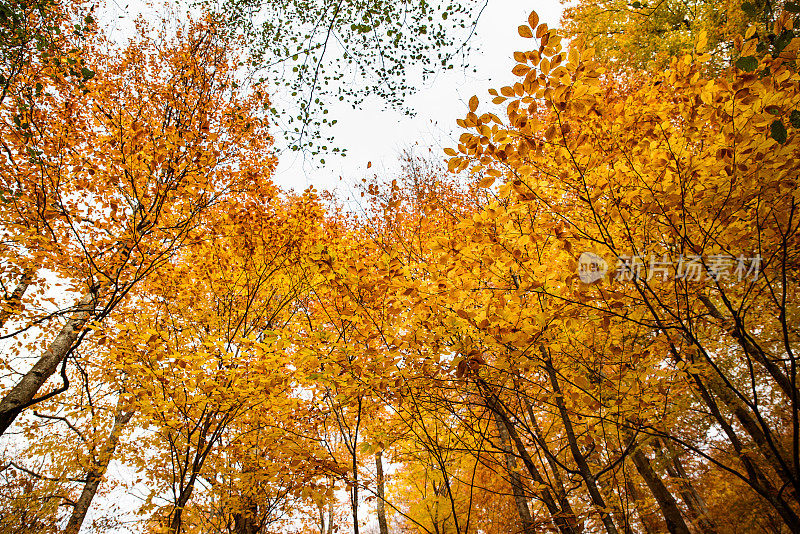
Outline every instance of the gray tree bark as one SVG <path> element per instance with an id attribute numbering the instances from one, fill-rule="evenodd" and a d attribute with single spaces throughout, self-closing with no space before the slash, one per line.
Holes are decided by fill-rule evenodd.
<path id="1" fill-rule="evenodd" d="M 11 316 L 19 312 L 22 298 L 33 280 L 33 276 L 35 272 L 33 269 L 25 269 L 20 280 L 20 281 L 12 293 L 7 302 L 0 312 L 0 328 L 4 325 Z"/>
<path id="2" fill-rule="evenodd" d="M 133 410 L 127 411 L 123 410 L 121 398 L 115 412 L 114 424 L 105 445 L 101 450 L 99 456 L 94 459 L 94 465 L 88 470 L 84 487 L 80 496 L 75 505 L 65 530 L 63 534 L 78 534 L 85 519 L 86 515 L 118 446 L 122 432 L 134 414 Z"/>
<path id="3" fill-rule="evenodd" d="M 525 493 L 523 484 L 517 468 L 516 459 L 510 447 L 510 439 L 506 428 L 499 416 L 495 413 L 495 421 L 498 431 L 500 439 L 500 443 L 505 459 L 507 473 L 508 472 L 516 507 L 522 526 L 522 531 L 526 534 L 533 534 L 535 529 Z"/>
<path id="4" fill-rule="evenodd" d="M 87 293 L 78 302 L 73 313 L 46 350 L 35 364 L 0 402 L 0 436 L 4 433 L 23 409 L 29 405 L 40 388 L 55 371 L 64 360 L 78 338 L 80 332 L 94 312 L 95 306 L 95 294 Z"/>
<path id="5" fill-rule="evenodd" d="M 385 506 L 384 475 L 382 461 L 382 450 L 378 450 L 375 454 L 376 467 L 377 473 L 377 492 L 378 496 L 377 505 L 377 511 L 380 534 L 388 534 L 388 527 L 386 517 Z"/>
<path id="6" fill-rule="evenodd" d="M 669 476 L 677 481 L 679 489 L 679 494 L 689 512 L 690 519 L 703 534 L 717 534 L 716 527 L 710 516 L 705 502 L 693 486 L 677 454 L 670 448 L 668 443 L 657 440 L 653 443 L 653 449 L 662 461 Z"/>
<path id="7" fill-rule="evenodd" d="M 676 500 L 672 494 L 652 467 L 649 459 L 643 452 L 640 447 L 636 446 L 631 453 L 631 457 L 637 470 L 649 488 L 660 508 L 666 522 L 668 531 L 672 534 L 691 534 L 689 529 L 682 516 Z"/>
<path id="8" fill-rule="evenodd" d="M 554 395 L 556 405 L 562 420 L 570 450 L 579 472 L 584 481 L 592 502 L 598 510 L 602 522 L 608 534 L 618 534 L 618 530 L 608 509 L 609 509 L 598 487 L 597 480 L 578 444 L 573 425 L 567 410 L 554 366 L 544 346 L 539 345 L 545 364 L 545 368 L 549 376 Z"/>

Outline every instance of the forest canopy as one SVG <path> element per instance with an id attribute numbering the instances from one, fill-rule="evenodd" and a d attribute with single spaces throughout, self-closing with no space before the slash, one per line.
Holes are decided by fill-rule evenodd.
<path id="1" fill-rule="evenodd" d="M 562 29 L 549 27 L 535 14 L 507 22 L 530 46 L 517 52 L 505 85 L 468 100 L 457 141 L 440 156 L 405 155 L 400 172 L 363 179 L 357 206 L 311 188 L 297 193 L 274 184 L 278 103 L 271 101 L 269 57 L 295 62 L 297 76 L 286 81 L 307 102 L 293 135 L 299 149 L 313 146 L 316 98 L 344 91 L 356 102 L 375 88 L 360 77 L 350 86 L 337 85 L 325 47 L 337 39 L 343 47 L 333 56 L 386 82 L 379 95 L 402 102 L 410 69 L 448 68 L 480 12 L 467 4 L 347 1 L 197 4 L 200 15 L 168 24 L 140 20 L 129 44 L 113 43 L 87 5 L 53 0 L 17 0 L 0 4 L 0 299 L 0 534 L 126 532 L 170 534 L 366 533 L 485 534 L 496 533 L 715 534 L 800 532 L 800 329 L 800 71 L 800 5 L 793 2 L 576 2 L 565 8 Z"/>

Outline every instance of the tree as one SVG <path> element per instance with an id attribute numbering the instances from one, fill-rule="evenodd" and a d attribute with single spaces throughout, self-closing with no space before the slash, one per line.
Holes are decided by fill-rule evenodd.
<path id="1" fill-rule="evenodd" d="M 399 2 L 336 0 L 317 2 L 290 0 L 263 2 L 259 0 L 226 0 L 214 5 L 206 0 L 198 3 L 211 7 L 231 30 L 244 35 L 250 49 L 252 66 L 264 76 L 263 80 L 285 86 L 286 96 L 279 111 L 273 108 L 273 114 L 285 120 L 284 130 L 288 147 L 294 150 L 307 150 L 313 154 L 345 152 L 347 147 L 337 146 L 334 137 L 323 138 L 324 129 L 335 124 L 339 118 L 330 119 L 326 116 L 332 104 L 343 101 L 356 107 L 370 96 L 378 97 L 392 107 L 411 113 L 405 104 L 405 98 L 414 88 L 414 80 L 421 72 L 424 79 L 440 70 L 466 65 L 470 42 L 480 15 L 488 2 L 477 0 L 457 3 L 404 1 Z"/>
<path id="2" fill-rule="evenodd" d="M 704 449 L 644 413 L 621 420 L 622 426 L 668 438 L 741 479 L 775 508 L 790 529 L 797 523 L 794 468 L 798 441 L 770 418 L 796 420 L 794 358 L 796 340 L 784 322 L 793 314 L 789 286 L 793 275 L 794 198 L 781 184 L 790 182 L 793 142 L 781 120 L 795 87 L 790 74 L 798 41 L 788 43 L 777 57 L 765 56 L 758 68 L 760 78 L 732 67 L 716 79 L 703 79 L 701 65 L 686 57 L 672 60 L 670 71 L 655 75 L 627 94 L 599 77 L 603 70 L 576 46 L 562 53 L 559 34 L 542 26 L 533 14 L 529 26 L 520 27 L 520 35 L 540 38 L 540 49 L 518 54 L 514 73 L 523 80 L 496 93 L 495 103 L 507 103 L 507 123 L 492 114 L 476 115 L 477 98 L 462 125 L 477 133 L 462 135 L 458 156 L 453 150 L 449 168 L 485 173 L 484 187 L 503 175 L 506 179 L 496 191 L 499 201 L 479 217 L 509 237 L 515 253 L 508 261 L 520 294 L 547 304 L 536 321 L 548 331 L 517 333 L 516 351 L 523 355 L 526 346 L 559 346 L 567 366 L 573 357 L 562 339 L 583 339 L 586 320 L 601 321 L 602 329 L 629 327 L 641 330 L 629 346 L 622 338 L 611 351 L 634 358 L 624 373 L 637 368 L 636 359 L 668 356 L 671 368 L 683 377 L 683 387 L 706 411 L 708 419 L 736 449 L 740 467 L 714 462 Z M 605 283 L 580 283 L 578 263 L 582 250 L 618 259 L 617 278 Z M 736 43 L 744 57 L 757 47 L 753 29 Z M 536 212 L 536 226 L 514 227 L 523 221 L 517 214 Z M 699 259 L 699 278 L 686 272 L 690 257 Z M 708 60 L 702 35 L 697 45 L 698 63 Z M 546 359 L 542 363 L 555 389 L 554 369 Z M 487 243 L 484 223 L 472 243 Z M 775 23 L 778 34 L 790 19 L 786 13 Z M 718 331 L 720 321 L 729 321 L 730 330 Z M 652 251 L 657 260 L 646 262 L 641 258 Z M 604 257 L 594 265 L 615 265 Z M 477 259 L 483 245 L 472 245 Z"/>
<path id="3" fill-rule="evenodd" d="M 264 118 L 253 112 L 266 101 L 261 92 L 246 97 L 235 89 L 234 63 L 227 45 L 213 25 L 198 22 L 179 34 L 172 46 L 156 48 L 157 35 L 146 36 L 118 56 L 95 54 L 93 68 L 98 74 L 88 92 L 72 85 L 48 96 L 43 103 L 24 112 L 26 129 L 5 122 L 6 163 L 10 172 L 3 176 L 14 196 L 7 208 L 14 216 L 6 220 L 6 229 L 26 237 L 21 244 L 69 284 L 67 290 L 78 295 L 72 307 L 35 320 L 52 336 L 34 367 L 22 374 L 0 403 L 0 431 L 5 431 L 22 409 L 68 388 L 68 383 L 36 399 L 37 392 L 61 366 L 64 381 L 67 358 L 90 331 L 86 327 L 107 317 L 137 282 L 165 262 L 184 242 L 207 208 L 245 190 L 259 192 L 261 172 L 271 165 Z M 67 318 L 63 326 L 54 320 L 63 314 Z"/>
<path id="4" fill-rule="evenodd" d="M 691 51 L 700 33 L 707 32 L 713 65 L 718 69 L 729 65 L 733 56 L 733 38 L 744 31 L 757 18 L 743 11 L 741 2 L 728 1 L 724 2 L 702 1 L 693 3 L 678 1 L 648 2 L 627 2 L 613 0 L 599 3 L 581 2 L 565 8 L 562 22 L 566 36 L 570 38 L 581 38 L 587 47 L 595 48 L 598 60 L 622 68 L 656 69 L 666 67 L 671 59 Z"/>

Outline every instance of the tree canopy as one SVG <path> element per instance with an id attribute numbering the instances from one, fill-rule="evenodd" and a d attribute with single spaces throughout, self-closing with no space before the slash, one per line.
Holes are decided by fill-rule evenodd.
<path id="1" fill-rule="evenodd" d="M 507 84 L 468 100 L 457 145 L 445 149 L 446 160 L 405 154 L 400 172 L 362 180 L 357 211 L 329 193 L 284 191 L 271 180 L 277 160 L 271 139 L 269 82 L 254 83 L 242 67 L 255 49 L 230 24 L 257 32 L 259 6 L 236 2 L 222 21 L 211 8 L 168 35 L 141 21 L 136 38 L 123 47 L 108 42 L 76 6 L 52 5 L 53 30 L 24 44 L 31 60 L 10 64 L 0 111 L 0 324 L 3 343 L 0 386 L 0 533 L 111 532 L 230 534 L 369 532 L 469 533 L 787 533 L 800 531 L 800 393 L 798 386 L 800 255 L 800 87 L 796 3 L 739 6 L 746 17 L 712 35 L 720 5 L 695 3 L 690 31 L 674 42 L 643 41 L 634 54 L 632 35 L 657 35 L 661 18 L 624 20 L 625 33 L 591 34 L 609 20 L 589 15 L 588 2 L 566 11 L 566 32 L 541 22 L 536 13 L 509 23 L 531 46 L 516 52 Z M 376 19 L 353 23 L 352 35 L 386 36 L 403 3 L 373 5 Z M 340 2 L 307 5 L 330 28 L 370 6 Z M 292 51 L 271 14 L 261 36 Z M 630 9 L 678 9 L 669 2 Z M 23 46 L 11 38 L 5 54 Z M 288 11 L 301 3 L 274 4 Z"/>

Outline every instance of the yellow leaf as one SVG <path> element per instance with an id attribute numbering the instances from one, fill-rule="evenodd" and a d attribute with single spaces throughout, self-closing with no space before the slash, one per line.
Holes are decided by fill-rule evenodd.
<path id="1" fill-rule="evenodd" d="M 482 188 L 487 188 L 494 184 L 495 180 L 496 180 L 495 177 L 491 176 L 486 176 L 486 177 L 479 181 L 478 186 Z"/>
<path id="2" fill-rule="evenodd" d="M 534 11 L 531 11 L 531 12 L 528 17 L 528 21 L 529 25 L 532 29 L 537 27 L 539 22 L 539 18 L 538 14 Z"/>
<path id="3" fill-rule="evenodd" d="M 469 101 L 469 107 L 470 111 L 474 113 L 477 109 L 479 104 L 479 100 L 476 96 L 472 96 Z"/>
<path id="4" fill-rule="evenodd" d="M 700 32 L 700 33 L 697 39 L 696 50 L 699 52 L 703 52 L 707 45 L 708 41 L 708 37 L 707 32 L 704 30 Z"/>
<path id="5" fill-rule="evenodd" d="M 518 64 L 512 69 L 512 73 L 517 76 L 523 76 L 528 73 L 527 72 L 531 70 L 527 65 L 522 64 Z"/>
<path id="6" fill-rule="evenodd" d="M 522 25 L 518 27 L 518 29 L 519 35 L 524 38 L 532 38 L 533 36 L 533 32 L 532 34 L 531 28 L 525 25 Z"/>

